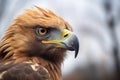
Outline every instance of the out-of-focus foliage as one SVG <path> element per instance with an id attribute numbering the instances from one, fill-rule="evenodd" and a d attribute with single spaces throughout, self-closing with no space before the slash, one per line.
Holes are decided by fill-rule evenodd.
<path id="1" fill-rule="evenodd" d="M 63 65 L 63 74 L 64 80 L 113 80 L 118 79 L 119 71 L 119 62 L 120 50 L 120 35 L 119 37 L 120 29 L 120 0 L 11 0 L 0 0 L 0 39 L 4 35 L 5 31 L 10 24 L 12 23 L 16 16 L 25 11 L 26 9 L 33 8 L 34 5 L 37 5 L 41 7 L 50 9 L 55 12 L 69 22 L 74 27 L 74 31 L 77 35 L 79 37 L 80 45 L 80 53 L 77 58 L 78 59 L 74 59 L 73 55 L 69 52 L 67 53 L 72 55 L 68 55 Z"/>

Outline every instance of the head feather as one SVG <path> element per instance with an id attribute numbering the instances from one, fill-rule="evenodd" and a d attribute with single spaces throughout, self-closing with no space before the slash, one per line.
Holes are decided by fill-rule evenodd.
<path id="1" fill-rule="evenodd" d="M 29 47 L 30 45 L 31 47 L 32 41 L 35 41 L 36 37 L 33 33 L 33 30 L 37 25 L 45 27 L 50 27 L 62 29 L 66 28 L 70 30 L 72 30 L 72 27 L 65 21 L 61 18 L 51 11 L 49 10 L 45 10 L 36 6 L 35 5 L 36 9 L 32 10 L 28 10 L 17 18 L 16 19 L 14 23 L 9 27 L 5 35 L 0 43 L 0 59 L 6 59 L 16 56 L 21 56 L 19 55 L 24 56 L 28 54 L 22 54 L 20 53 L 25 53 Z M 37 45 L 37 44 L 38 43 L 34 44 Z M 29 31 L 28 29 L 29 27 Z"/>

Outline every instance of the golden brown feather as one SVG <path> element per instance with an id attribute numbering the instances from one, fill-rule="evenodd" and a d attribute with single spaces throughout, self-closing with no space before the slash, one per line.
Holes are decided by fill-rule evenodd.
<path id="1" fill-rule="evenodd" d="M 53 28 L 61 30 L 65 29 L 72 30 L 72 28 L 68 23 L 51 11 L 49 10 L 45 10 L 41 8 L 37 7 L 33 10 L 28 10 L 17 18 L 14 23 L 10 26 L 2 40 L 0 44 L 0 58 L 1 64 L 5 63 L 9 63 L 6 65 L 13 64 L 17 64 L 25 62 L 31 62 L 32 64 L 36 64 L 36 63 L 40 65 L 46 69 L 47 69 L 49 73 L 51 78 L 50 80 L 62 80 L 61 67 L 61 63 L 63 62 L 65 55 L 66 49 L 61 48 L 57 49 L 52 49 L 51 50 L 52 46 L 51 44 L 45 45 L 39 42 L 41 41 L 36 37 L 35 32 L 35 30 L 33 30 L 37 27 L 35 26 L 39 26 L 47 28 Z"/>

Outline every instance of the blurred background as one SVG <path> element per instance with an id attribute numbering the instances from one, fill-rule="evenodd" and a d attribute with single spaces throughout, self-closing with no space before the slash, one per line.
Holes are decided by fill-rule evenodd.
<path id="1" fill-rule="evenodd" d="M 34 4 L 40 7 L 50 9 L 70 23 L 73 27 L 74 31 L 79 38 L 80 46 L 80 51 L 78 56 L 75 60 L 74 55 L 72 52 L 68 52 L 68 56 L 67 56 L 65 61 L 62 66 L 63 76 L 63 80 L 120 80 L 120 35 L 119 37 L 120 31 L 120 0 L 0 0 L 0 40 L 4 35 L 5 31 L 13 22 L 16 17 L 22 13 L 27 9 L 29 9 L 34 8 Z"/>

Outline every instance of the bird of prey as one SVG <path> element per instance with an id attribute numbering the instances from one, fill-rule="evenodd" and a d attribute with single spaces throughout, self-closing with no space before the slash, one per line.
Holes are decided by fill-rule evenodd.
<path id="1" fill-rule="evenodd" d="M 14 22 L 8 29 L 2 40 L 0 42 L 0 80 L 62 80 L 61 67 L 62 62 L 63 62 L 66 55 L 66 50 L 75 51 L 75 56 L 76 58 L 79 50 L 79 44 L 78 39 L 74 33 L 73 34 L 72 28 L 67 22 L 50 10 L 44 9 L 36 6 L 35 9 L 29 9 L 27 10 L 22 14 L 17 17 Z"/>

